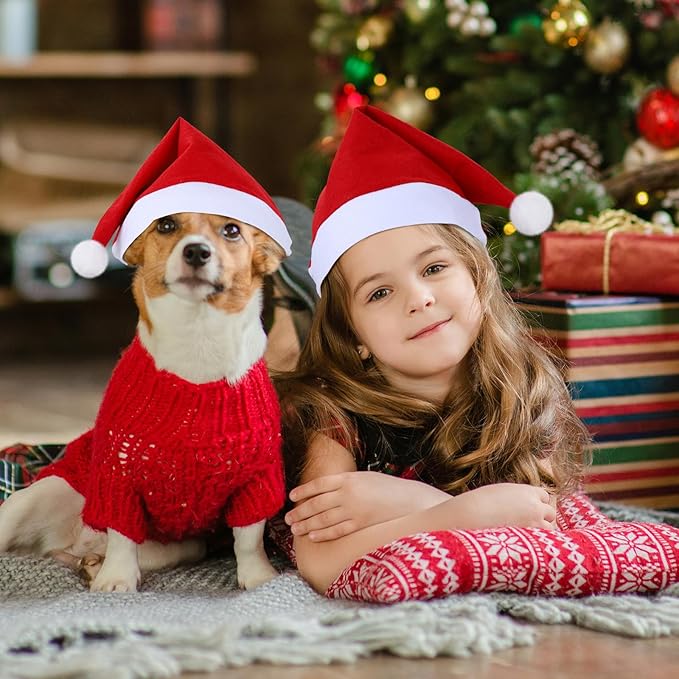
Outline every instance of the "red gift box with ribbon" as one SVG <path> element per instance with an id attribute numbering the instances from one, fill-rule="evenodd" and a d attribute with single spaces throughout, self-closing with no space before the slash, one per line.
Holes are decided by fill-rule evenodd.
<path id="1" fill-rule="evenodd" d="M 622 210 L 606 210 L 599 217 L 586 222 L 569 221 L 556 225 L 555 229 L 541 235 L 541 260 L 542 288 L 548 290 L 578 292 L 633 293 L 656 295 L 679 295 L 679 229 L 670 229 L 644 221 Z"/>

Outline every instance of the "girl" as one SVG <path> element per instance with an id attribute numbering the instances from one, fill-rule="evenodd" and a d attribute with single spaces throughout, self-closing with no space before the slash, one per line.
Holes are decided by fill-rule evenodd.
<path id="1" fill-rule="evenodd" d="M 508 206 L 514 195 L 480 166 L 447 145 L 370 106 L 355 110 L 314 215 L 310 272 L 320 296 L 314 320 L 296 371 L 276 379 L 283 409 L 288 482 L 294 485 L 289 497 L 297 505 L 284 517 L 292 530 L 298 569 L 316 589 L 323 592 L 344 568 L 366 552 L 406 535 L 431 530 L 487 528 L 504 525 L 552 527 L 555 518 L 554 501 L 577 484 L 589 438 L 575 414 L 562 377 L 546 352 L 535 343 L 504 291 L 487 250 L 476 202 Z M 511 214 L 516 225 L 534 233 L 550 224 L 551 208 L 540 217 L 540 194 L 516 197 Z"/>

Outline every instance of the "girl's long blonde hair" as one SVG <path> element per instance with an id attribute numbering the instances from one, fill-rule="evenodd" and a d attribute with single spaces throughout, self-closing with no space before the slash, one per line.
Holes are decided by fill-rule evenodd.
<path id="1" fill-rule="evenodd" d="M 346 444 L 356 440 L 350 413 L 357 414 L 388 426 L 425 428 L 426 481 L 454 495 L 476 487 L 499 482 L 551 485 L 560 496 L 574 489 L 579 482 L 590 441 L 586 430 L 576 414 L 556 360 L 534 341 L 523 318 L 501 285 L 499 275 L 485 247 L 463 229 L 442 225 L 422 225 L 435 232 L 461 258 L 472 276 L 482 308 L 480 332 L 465 360 L 466 386 L 452 390 L 441 406 L 393 390 L 370 360 L 364 363 L 356 352 L 358 341 L 352 329 L 349 312 L 349 292 L 339 265 L 333 267 L 322 285 L 322 293 L 296 371 L 274 377 L 282 403 L 286 467 L 289 483 L 295 484 L 305 464 L 305 454 L 315 433 L 324 431 Z"/>

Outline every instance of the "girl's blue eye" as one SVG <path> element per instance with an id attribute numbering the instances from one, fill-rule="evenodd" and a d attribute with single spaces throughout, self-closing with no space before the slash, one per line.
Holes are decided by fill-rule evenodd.
<path id="1" fill-rule="evenodd" d="M 428 267 L 425 271 L 425 276 L 431 275 L 439 272 L 445 269 L 445 265 L 441 264 L 436 264 Z"/>
<path id="2" fill-rule="evenodd" d="M 377 290 L 372 294 L 368 300 L 370 302 L 379 300 L 384 298 L 388 293 L 387 289 L 380 289 L 378 290 Z"/>

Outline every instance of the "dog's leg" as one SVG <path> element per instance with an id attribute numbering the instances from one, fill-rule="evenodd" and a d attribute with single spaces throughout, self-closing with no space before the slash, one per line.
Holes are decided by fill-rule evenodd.
<path id="1" fill-rule="evenodd" d="M 107 530 L 107 544 L 105 557 L 101 568 L 92 582 L 90 591 L 102 591 L 135 592 L 140 581 L 140 573 L 137 552 L 137 544 L 125 536 L 112 529 Z"/>
<path id="2" fill-rule="evenodd" d="M 81 512 L 84 505 L 84 498 L 63 479 L 56 476 L 50 476 L 36 482 L 27 488 L 13 493 L 0 507 L 0 553 L 15 550 L 47 555 L 53 551 L 66 549 L 73 545 L 82 529 Z"/>
<path id="3" fill-rule="evenodd" d="M 277 571 L 273 568 L 268 559 L 263 546 L 263 538 L 266 521 L 261 522 L 244 527 L 233 528 L 234 540 L 234 548 L 237 564 L 237 575 L 239 586 L 247 589 L 251 589 L 268 581 L 278 575 Z"/>

